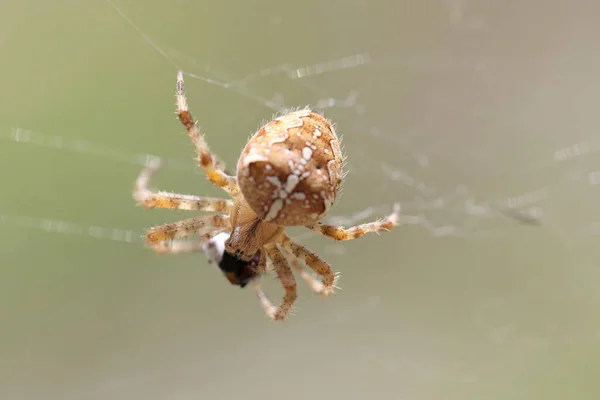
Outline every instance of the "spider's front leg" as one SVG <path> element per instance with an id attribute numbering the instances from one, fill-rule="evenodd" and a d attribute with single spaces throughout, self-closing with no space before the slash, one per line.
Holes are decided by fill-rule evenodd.
<path id="1" fill-rule="evenodd" d="M 286 235 L 281 241 L 282 246 L 294 259 L 292 265 L 306 282 L 310 285 L 313 290 L 326 297 L 334 293 L 337 288 L 336 284 L 339 279 L 339 273 L 336 273 L 332 270 L 330 265 L 305 247 L 295 242 Z M 298 262 L 302 262 L 308 267 L 321 277 L 321 281 L 319 281 L 302 269 Z"/>
<path id="2" fill-rule="evenodd" d="M 136 180 L 134 189 L 133 196 L 137 203 L 147 208 L 160 208 L 217 212 L 228 214 L 233 206 L 232 202 L 228 200 L 217 198 L 179 194 L 162 191 L 154 191 L 149 188 L 150 181 L 155 173 L 160 169 L 162 162 L 159 157 L 151 157 L 148 161 L 147 165 L 140 173 Z"/>
<path id="3" fill-rule="evenodd" d="M 280 306 L 276 307 L 270 302 L 260 287 L 258 279 L 253 280 L 254 289 L 260 301 L 262 306 L 266 312 L 273 320 L 280 321 L 284 319 L 290 312 L 297 297 L 297 286 L 296 281 L 286 259 L 279 249 L 275 246 L 269 246 L 266 250 L 267 256 L 271 261 L 277 276 L 286 291 Z"/>
<path id="4" fill-rule="evenodd" d="M 320 223 L 306 225 L 307 228 L 323 235 L 339 241 L 343 241 L 352 240 L 360 237 L 367 233 L 377 233 L 383 231 L 389 231 L 398 224 L 398 222 L 400 211 L 400 204 L 396 203 L 391 214 L 384 218 L 373 222 L 362 224 L 347 228 L 339 226 Z"/>
<path id="5" fill-rule="evenodd" d="M 195 147 L 198 154 L 200 166 L 203 168 L 209 180 L 226 191 L 232 197 L 234 197 L 240 192 L 235 177 L 229 175 L 220 167 L 216 158 L 211 152 L 188 108 L 187 100 L 185 96 L 184 85 L 183 72 L 179 71 L 177 76 L 176 95 L 177 114 L 179 119 L 186 129 L 191 140 Z"/>

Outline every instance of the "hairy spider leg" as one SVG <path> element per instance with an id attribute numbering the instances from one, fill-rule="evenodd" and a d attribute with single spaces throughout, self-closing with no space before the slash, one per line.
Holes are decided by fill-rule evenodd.
<path id="1" fill-rule="evenodd" d="M 321 223 L 306 225 L 307 228 L 324 236 L 340 241 L 344 241 L 356 239 L 368 233 L 378 233 L 382 231 L 389 231 L 398 224 L 400 209 L 400 204 L 396 203 L 393 208 L 393 212 L 386 217 L 376 221 L 362 224 L 346 228 L 341 226 L 333 225 L 329 225 Z"/>
<path id="2" fill-rule="evenodd" d="M 199 164 L 204 170 L 209 180 L 227 192 L 232 197 L 237 197 L 239 190 L 236 178 L 227 174 L 220 166 L 216 158 L 210 150 L 188 108 L 187 100 L 185 96 L 184 85 L 183 72 L 179 71 L 177 76 L 176 93 L 177 116 L 186 129 L 190 138 L 196 149 L 198 156 Z"/>
<path id="3" fill-rule="evenodd" d="M 149 187 L 150 181 L 156 172 L 160 169 L 162 162 L 159 157 L 153 157 L 148 160 L 147 165 L 140 173 L 136 181 L 133 196 L 137 203 L 146 208 L 160 208 L 186 210 L 206 211 L 211 212 L 229 213 L 233 206 L 233 202 L 225 199 L 200 196 L 181 194 L 163 191 L 152 191 Z"/>

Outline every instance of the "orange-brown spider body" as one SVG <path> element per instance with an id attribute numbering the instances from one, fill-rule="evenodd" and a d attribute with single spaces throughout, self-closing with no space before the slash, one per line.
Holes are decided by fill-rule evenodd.
<path id="1" fill-rule="evenodd" d="M 343 175 L 343 159 L 338 138 L 331 123 L 320 114 L 305 109 L 280 116 L 263 126 L 249 141 L 243 149 L 237 165 L 237 179 L 244 198 L 260 219 L 280 226 L 302 226 L 319 221 L 333 204 L 336 199 Z"/>
<path id="2" fill-rule="evenodd" d="M 228 175 L 210 151 L 188 108 L 183 87 L 183 74 L 179 72 L 177 82 L 177 113 L 197 151 L 199 163 L 210 181 L 228 193 L 232 200 L 154 191 L 148 189 L 150 178 L 159 168 L 159 160 L 152 160 L 140 174 L 136 182 L 134 197 L 142 206 L 215 212 L 215 215 L 204 215 L 149 229 L 146 237 L 147 245 L 159 252 L 178 253 L 203 250 L 210 259 L 215 261 L 230 283 L 243 287 L 252 282 L 261 304 L 269 316 L 275 320 L 282 320 L 288 315 L 297 296 L 293 269 L 317 292 L 325 296 L 333 294 L 338 276 L 324 260 L 290 238 L 285 232 L 285 227 L 302 226 L 336 240 L 351 240 L 370 232 L 389 231 L 398 221 L 399 205 L 395 205 L 392 213 L 383 219 L 347 228 L 324 224 L 320 222 L 337 199 L 343 178 L 343 159 L 338 138 L 332 124 L 322 115 L 307 109 L 297 110 L 278 117 L 261 127 L 245 146 L 238 161 L 236 176 Z M 271 265 L 286 292 L 281 303 L 277 308 L 269 301 L 260 288 L 258 277 L 266 271 Z M 182 241 L 181 238 L 199 234 L 200 241 Z M 307 272 L 306 266 L 315 273 Z"/>
<path id="3" fill-rule="evenodd" d="M 305 109 L 280 116 L 265 125 L 251 138 L 243 149 L 237 165 L 237 181 L 242 194 L 234 205 L 234 209 L 231 215 L 232 233 L 226 244 L 227 251 L 238 255 L 244 259 L 251 257 L 262 247 L 276 241 L 283 232 L 283 226 L 303 226 L 319 221 L 335 201 L 342 178 L 342 157 L 339 143 L 332 126 L 323 116 Z"/>

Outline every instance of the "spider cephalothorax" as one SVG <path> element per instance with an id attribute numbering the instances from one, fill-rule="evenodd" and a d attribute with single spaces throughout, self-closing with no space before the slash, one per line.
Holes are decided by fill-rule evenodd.
<path id="1" fill-rule="evenodd" d="M 217 214 L 200 216 L 150 229 L 146 236 L 147 245 L 160 252 L 177 253 L 203 250 L 215 261 L 230 283 L 243 287 L 252 282 L 263 307 L 271 318 L 282 321 L 288 314 L 296 298 L 296 282 L 292 272 L 292 267 L 317 292 L 325 296 L 333 294 L 338 276 L 324 260 L 290 238 L 285 232 L 285 227 L 302 226 L 336 240 L 351 240 L 370 232 L 388 231 L 398 223 L 399 205 L 395 205 L 393 213 L 380 220 L 348 228 L 320 223 L 337 198 L 343 177 L 343 159 L 337 135 L 331 123 L 322 115 L 307 109 L 298 110 L 278 117 L 261 127 L 245 146 L 239 158 L 235 177 L 226 173 L 210 151 L 188 109 L 183 86 L 183 75 L 180 71 L 177 80 L 177 113 L 198 153 L 199 163 L 210 181 L 227 192 L 232 200 L 151 191 L 148 187 L 150 178 L 160 166 L 158 160 L 152 159 L 136 180 L 134 199 L 147 208 L 165 208 L 216 212 Z M 286 292 L 282 302 L 278 307 L 273 306 L 260 289 L 258 277 L 266 271 L 268 263 L 272 265 Z M 190 235 L 200 235 L 198 242 L 180 240 Z M 320 279 L 306 271 L 305 267 L 311 268 Z"/>

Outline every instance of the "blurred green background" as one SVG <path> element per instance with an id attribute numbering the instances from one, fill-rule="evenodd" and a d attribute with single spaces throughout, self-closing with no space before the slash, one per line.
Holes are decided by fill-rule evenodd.
<path id="1" fill-rule="evenodd" d="M 339 399 L 597 399 L 600 395 L 600 334 L 598 250 L 600 188 L 597 104 L 600 100 L 597 4 L 591 2 L 427 0 L 418 2 L 315 0 L 297 1 L 22 1 L 6 0 L 0 6 L 0 150 L 0 398 L 5 399 Z M 251 291 L 234 288 L 201 255 L 159 256 L 144 248 L 140 238 L 147 227 L 188 217 L 188 212 L 137 209 L 130 193 L 146 154 L 157 154 L 171 160 L 155 181 L 157 188 L 185 193 L 221 195 L 194 166 L 192 147 L 174 115 L 174 82 L 178 68 L 184 69 L 190 106 L 214 151 L 232 168 L 246 139 L 263 123 L 286 108 L 312 105 L 334 121 L 343 137 L 349 172 L 342 196 L 328 221 L 353 224 L 387 214 L 394 201 L 403 202 L 403 225 L 390 233 L 339 244 L 296 228 L 293 235 L 340 270 L 342 292 L 324 301 L 299 282 L 298 313 L 280 325 L 268 321 Z M 542 224 L 534 227 L 511 219 L 507 206 L 542 216 Z M 281 289 L 272 277 L 264 278 L 266 291 L 272 299 L 280 299 Z"/>

